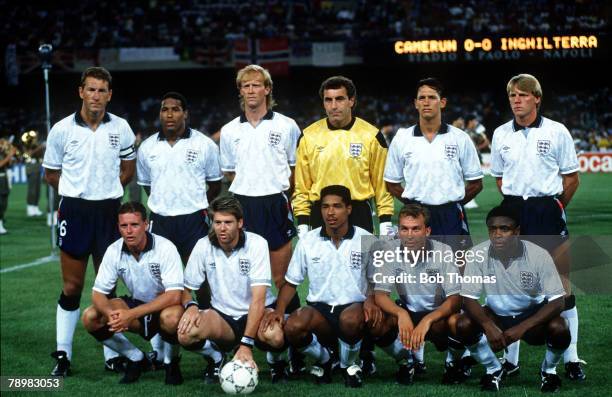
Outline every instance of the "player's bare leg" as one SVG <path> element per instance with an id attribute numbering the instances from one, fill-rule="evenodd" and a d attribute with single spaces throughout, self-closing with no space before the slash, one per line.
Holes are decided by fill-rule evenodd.
<path id="1" fill-rule="evenodd" d="M 285 323 L 284 330 L 286 336 L 290 344 L 302 353 L 311 357 L 316 361 L 316 367 L 314 371 L 315 379 L 317 383 L 331 383 L 331 368 L 332 362 L 329 351 L 324 345 L 329 346 L 336 343 L 336 337 L 333 330 L 330 325 L 322 314 L 312 307 L 307 306 L 298 309 L 291 314 Z"/>
<path id="2" fill-rule="evenodd" d="M 124 376 L 119 383 L 133 383 L 139 379 L 141 372 L 148 369 L 148 361 L 143 352 L 130 342 L 123 333 L 111 330 L 108 324 L 109 320 L 106 316 L 99 312 L 94 306 L 90 306 L 84 312 L 82 318 L 84 326 L 91 335 L 105 346 L 110 349 L 120 354 L 128 359 Z M 110 299 L 109 303 L 113 310 L 129 310 L 128 304 L 120 298 Z M 128 331 L 135 333 L 141 333 L 141 325 L 139 319 L 133 319 L 128 326 Z"/>
<path id="3" fill-rule="evenodd" d="M 270 255 L 272 278 L 276 288 L 279 290 L 285 282 L 285 275 L 291 258 L 292 250 L 292 245 L 290 240 L 285 245 L 275 250 L 270 250 Z M 300 375 L 306 369 L 303 355 L 291 346 L 290 345 L 288 352 L 290 363 L 289 371 L 294 376 Z M 300 299 L 297 291 L 287 307 L 286 313 L 291 313 L 300 307 Z"/>

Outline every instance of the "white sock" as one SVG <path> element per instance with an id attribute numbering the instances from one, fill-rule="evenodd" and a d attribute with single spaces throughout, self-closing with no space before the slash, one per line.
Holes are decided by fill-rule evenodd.
<path id="1" fill-rule="evenodd" d="M 312 334 L 312 340 L 310 344 L 302 348 L 298 349 L 299 351 L 312 358 L 318 363 L 323 364 L 327 363 L 330 358 L 329 351 L 319 343 L 317 338 L 315 334 Z"/>
<path id="2" fill-rule="evenodd" d="M 489 374 L 496 372 L 502 368 L 501 364 L 492 350 L 485 335 L 483 334 L 478 343 L 469 347 L 470 352 L 472 357 L 480 363 L 486 368 L 486 373 Z"/>
<path id="3" fill-rule="evenodd" d="M 165 343 L 162 339 L 159 333 L 157 334 L 151 338 L 150 343 L 152 348 L 157 354 L 157 360 L 161 361 L 164 357 L 165 353 Z"/>
<path id="4" fill-rule="evenodd" d="M 412 353 L 415 360 L 419 362 L 424 363 L 424 351 L 425 345 L 423 344 L 418 351 Z"/>
<path id="5" fill-rule="evenodd" d="M 283 352 L 266 352 L 266 359 L 268 364 L 273 364 L 275 363 L 283 360 Z"/>
<path id="6" fill-rule="evenodd" d="M 341 368 L 346 368 L 350 366 L 355 364 L 359 353 L 362 341 L 360 340 L 352 345 L 345 342 L 338 338 L 339 343 L 340 357 L 340 364 Z"/>
<path id="7" fill-rule="evenodd" d="M 120 354 L 115 351 L 104 345 L 103 346 L 103 352 L 105 361 L 107 361 L 116 357 L 120 356 Z"/>
<path id="8" fill-rule="evenodd" d="M 72 360 L 72 343 L 75 330 L 80 317 L 80 308 L 72 311 L 65 311 L 58 303 L 56 315 L 56 333 L 57 351 L 65 351 L 67 354 L 68 360 Z"/>
<path id="9" fill-rule="evenodd" d="M 387 346 L 381 347 L 387 354 L 395 359 L 397 363 L 404 364 L 403 360 L 407 364 L 412 364 L 412 355 L 410 354 L 410 350 L 406 349 L 399 340 L 400 339 L 395 339 L 394 342 Z"/>
<path id="10" fill-rule="evenodd" d="M 553 349 L 547 346 L 544 359 L 541 367 L 542 371 L 546 373 L 556 374 L 556 367 L 560 360 L 563 354 L 563 350 Z"/>
<path id="11" fill-rule="evenodd" d="M 507 345 L 507 350 L 504 354 L 504 358 L 509 362 L 514 365 L 518 365 L 519 360 L 520 346 L 520 340 L 518 340 L 513 343 L 508 346 Z"/>
<path id="12" fill-rule="evenodd" d="M 206 340 L 205 344 L 204 345 L 201 350 L 195 352 L 207 357 L 208 357 L 212 359 L 215 363 L 217 363 L 222 360 L 223 356 L 223 355 L 210 340 Z"/>
<path id="13" fill-rule="evenodd" d="M 571 337 L 571 341 L 569 347 L 565 350 L 564 355 L 564 363 L 580 361 L 579 360 L 577 352 L 578 332 L 578 323 L 579 325 L 577 308 L 573 307 L 572 309 L 566 310 L 561 313 L 561 316 L 567 320 L 568 322 Z"/>
<path id="14" fill-rule="evenodd" d="M 126 357 L 132 361 L 139 361 L 143 359 L 144 355 L 140 349 L 135 346 L 121 333 L 116 333 L 110 338 L 103 341 L 102 343 L 106 346 Z"/>
<path id="15" fill-rule="evenodd" d="M 173 359 L 178 357 L 180 352 L 180 344 L 171 344 L 167 342 L 163 342 L 164 348 L 163 360 L 164 364 L 170 364 L 172 360 Z"/>

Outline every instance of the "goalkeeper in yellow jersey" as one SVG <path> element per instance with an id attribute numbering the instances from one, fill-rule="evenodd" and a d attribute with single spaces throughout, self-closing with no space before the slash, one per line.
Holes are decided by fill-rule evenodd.
<path id="1" fill-rule="evenodd" d="M 319 92 L 327 117 L 316 122 L 305 129 L 298 143 L 295 176 L 295 190 L 292 201 L 294 213 L 298 221 L 298 233 L 300 237 L 311 228 L 322 226 L 320 203 L 320 190 L 328 185 L 344 185 L 352 192 L 352 212 L 349 220 L 352 225 L 358 226 L 370 232 L 374 231 L 370 199 L 374 198 L 379 219 L 381 235 L 388 235 L 393 233 L 391 218 L 393 214 L 393 198 L 386 189 L 383 179 L 383 175 L 387 153 L 387 145 L 383 135 L 375 126 L 353 115 L 356 102 L 356 87 L 350 79 L 342 76 L 335 76 L 327 79 L 322 83 Z"/>

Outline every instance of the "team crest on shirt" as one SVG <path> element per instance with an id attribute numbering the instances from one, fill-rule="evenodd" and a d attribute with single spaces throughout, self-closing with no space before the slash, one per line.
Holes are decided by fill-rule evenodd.
<path id="1" fill-rule="evenodd" d="M 458 150 L 458 146 L 456 145 L 445 145 L 445 154 L 446 158 L 451 160 L 456 158 L 457 156 Z"/>
<path id="2" fill-rule="evenodd" d="M 268 137 L 268 141 L 269 145 L 273 146 L 277 146 L 280 144 L 281 140 L 281 134 L 280 132 L 270 131 Z"/>
<path id="3" fill-rule="evenodd" d="M 111 148 L 118 149 L 120 145 L 120 137 L 119 133 L 109 133 L 108 137 L 109 139 L 109 143 L 111 147 Z"/>
<path id="4" fill-rule="evenodd" d="M 520 283 L 522 288 L 525 289 L 533 289 L 534 287 L 535 277 L 533 273 L 525 271 L 521 271 L 520 274 Z"/>
<path id="5" fill-rule="evenodd" d="M 537 153 L 540 155 L 545 155 L 549 153 L 550 151 L 551 141 L 549 140 L 538 140 L 537 143 Z"/>
<path id="6" fill-rule="evenodd" d="M 161 275 L 160 264 L 158 263 L 149 263 L 149 269 L 153 277 L 158 280 L 161 280 Z"/>
<path id="7" fill-rule="evenodd" d="M 118 271 L 118 276 L 122 278 L 124 277 L 127 270 L 126 268 L 119 268 Z"/>
<path id="8" fill-rule="evenodd" d="M 216 269 L 216 263 L 214 262 L 212 262 L 208 264 L 208 267 L 212 269 Z"/>
<path id="9" fill-rule="evenodd" d="M 363 147 L 363 144 L 361 143 L 350 143 L 349 149 L 349 153 L 351 157 L 358 157 L 361 155 Z"/>
<path id="10" fill-rule="evenodd" d="M 245 258 L 240 258 L 239 261 L 239 268 L 240 274 L 246 276 L 249 274 L 251 265 L 249 260 Z"/>
<path id="11" fill-rule="evenodd" d="M 198 157 L 199 151 L 198 151 L 194 149 L 187 149 L 185 155 L 186 155 L 185 160 L 186 163 L 191 164 L 195 163 Z"/>
<path id="12" fill-rule="evenodd" d="M 361 268 L 362 260 L 362 253 L 359 251 L 351 251 L 350 260 L 350 268 L 354 270 L 355 269 L 359 269 Z"/>

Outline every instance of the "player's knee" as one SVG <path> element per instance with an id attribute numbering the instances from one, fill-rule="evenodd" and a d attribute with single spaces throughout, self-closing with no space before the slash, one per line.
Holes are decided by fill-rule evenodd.
<path id="1" fill-rule="evenodd" d="M 182 315 L 182 309 L 178 306 L 172 306 L 161 311 L 160 316 L 160 327 L 167 333 L 176 333 L 177 328 Z"/>
<path id="2" fill-rule="evenodd" d="M 297 337 L 308 331 L 307 328 L 307 323 L 306 319 L 299 315 L 293 315 L 290 316 L 287 320 L 283 329 L 284 332 L 287 336 L 289 338 Z"/>
<path id="3" fill-rule="evenodd" d="M 463 314 L 457 317 L 456 322 L 456 329 L 457 337 L 460 341 L 466 345 L 471 345 L 477 343 L 477 337 L 475 328 L 473 322 L 467 315 Z"/>
<path id="4" fill-rule="evenodd" d="M 449 316 L 446 321 L 448 330 L 450 334 L 455 335 L 456 335 L 457 331 L 457 319 L 459 318 L 460 314 L 456 313 Z"/>
<path id="5" fill-rule="evenodd" d="M 63 310 L 68 311 L 73 311 L 78 309 L 80 305 L 81 295 L 80 290 L 76 293 L 72 294 L 67 292 L 65 287 L 58 300 L 58 304 Z"/>
<path id="6" fill-rule="evenodd" d="M 81 319 L 84 326 L 87 331 L 91 331 L 99 327 L 100 319 L 100 313 L 96 310 L 94 306 L 90 306 L 84 310 Z"/>
<path id="7" fill-rule="evenodd" d="M 350 310 L 352 311 L 345 310 L 341 315 L 339 320 L 340 328 L 343 333 L 348 336 L 356 336 L 362 333 L 365 326 L 365 321 L 362 310 Z"/>
<path id="8" fill-rule="evenodd" d="M 258 338 L 260 341 L 274 349 L 279 349 L 283 347 L 284 343 L 284 335 L 282 327 L 277 323 L 273 323 L 271 327 L 267 327 L 266 329 L 258 331 Z"/>
<path id="9" fill-rule="evenodd" d="M 80 296 L 82 292 L 83 288 L 84 280 L 79 280 L 81 279 L 74 277 L 76 278 L 68 278 L 64 279 L 63 284 L 63 294 L 70 297 L 75 296 Z"/>
<path id="10" fill-rule="evenodd" d="M 550 321 L 547 327 L 547 343 L 551 348 L 558 349 L 566 349 L 570 345 L 571 341 L 571 337 L 569 329 L 567 322 L 562 317 L 557 317 Z"/>

